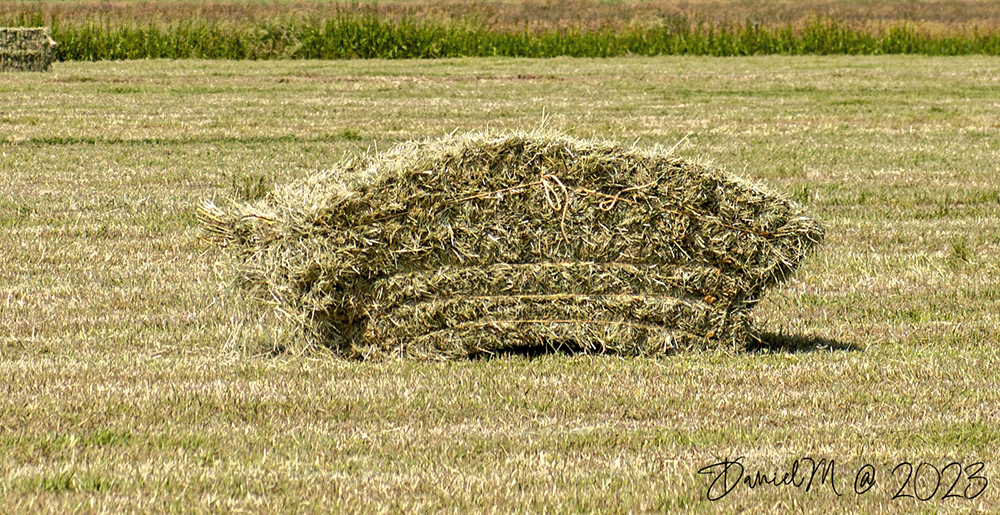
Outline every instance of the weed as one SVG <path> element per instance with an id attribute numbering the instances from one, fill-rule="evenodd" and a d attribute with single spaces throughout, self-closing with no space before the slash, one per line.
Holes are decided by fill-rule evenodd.
<path id="1" fill-rule="evenodd" d="M 340 138 L 347 141 L 360 141 L 362 138 L 359 131 L 355 129 L 349 128 L 344 128 L 339 134 Z"/>
<path id="2" fill-rule="evenodd" d="M 969 247 L 966 236 L 962 236 L 955 239 L 952 246 L 953 253 L 953 257 L 964 262 L 971 262 L 974 256 L 973 252 Z"/>
<path id="3" fill-rule="evenodd" d="M 265 197 L 272 191 L 273 187 L 265 174 L 249 174 L 239 173 L 233 175 L 230 180 L 230 191 L 232 198 L 247 202 L 259 200 Z"/>
<path id="4" fill-rule="evenodd" d="M 29 490 L 41 490 L 50 493 L 64 493 L 77 491 L 76 485 L 74 480 L 76 475 L 76 470 L 67 470 L 69 471 L 58 472 L 47 474 L 27 480 L 26 485 Z"/>
<path id="5" fill-rule="evenodd" d="M 803 184 L 795 189 L 793 194 L 793 198 L 803 205 L 809 204 L 812 199 L 812 193 L 810 188 L 808 184 Z"/>

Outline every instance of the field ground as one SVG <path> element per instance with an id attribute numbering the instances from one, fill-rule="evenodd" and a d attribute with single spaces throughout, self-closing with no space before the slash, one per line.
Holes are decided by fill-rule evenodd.
<path id="1" fill-rule="evenodd" d="M 843 512 L 872 513 L 1000 511 L 1000 362 L 1000 62 L 996 58 L 854 57 L 757 57 L 736 59 L 678 58 L 312 62 L 148 61 L 55 64 L 49 73 L 0 75 L 0 498 L 7 512 L 118 512 L 539 511 Z M 803 202 L 829 229 L 826 243 L 785 286 L 770 293 L 755 314 L 768 336 L 761 350 L 733 355 L 706 353 L 655 359 L 558 355 L 437 363 L 354 363 L 314 355 L 265 358 L 233 350 L 266 346 L 267 326 L 242 343 L 230 341 L 242 312 L 219 297 L 227 281 L 221 253 L 199 240 L 194 210 L 202 199 L 254 195 L 257 189 L 329 168 L 342 156 L 400 141 L 489 126 L 528 129 L 543 123 L 577 136 L 672 146 L 690 133 L 678 152 L 761 180 Z M 748 476 L 808 470 L 805 458 L 835 460 L 834 485 L 737 487 L 719 501 L 708 501 L 712 477 L 697 471 L 724 459 L 741 457 Z M 870 463 L 877 482 L 866 494 L 855 494 L 855 478 Z M 891 499 L 899 488 L 917 497 Z M 931 464 L 943 472 L 939 489 Z"/>

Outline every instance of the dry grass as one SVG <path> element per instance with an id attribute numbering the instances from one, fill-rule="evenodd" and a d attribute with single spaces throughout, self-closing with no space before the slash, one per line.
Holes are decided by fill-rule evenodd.
<path id="1" fill-rule="evenodd" d="M 898 461 L 986 463 L 985 476 L 995 479 L 1000 440 L 998 379 L 1000 198 L 995 58 L 802 58 L 770 57 L 745 59 L 467 60 L 404 62 L 185 62 L 56 63 L 49 74 L 0 74 L 0 331 L 0 503 L 8 512 L 463 511 L 694 511 L 809 512 L 997 511 L 998 497 L 993 482 L 976 500 L 890 500 L 901 479 L 888 474 Z M 728 356 L 711 353 L 661 359 L 550 355 L 435 364 L 400 362 L 362 364 L 312 357 L 253 357 L 225 351 L 239 309 L 216 302 L 228 272 L 212 268 L 221 256 L 198 238 L 194 209 L 205 196 L 257 196 L 272 185 L 311 175 L 350 153 L 403 140 L 483 128 L 532 129 L 545 111 L 546 125 L 575 135 L 671 146 L 693 130 L 679 153 L 759 178 L 803 203 L 828 227 L 825 250 L 806 260 L 795 277 L 758 306 L 768 337 L 758 351 Z M 841 492 L 852 490 L 853 474 L 866 461 L 877 468 L 880 483 L 868 494 L 837 497 L 826 489 L 744 488 L 713 504 L 704 498 L 710 479 L 696 471 L 722 458 L 742 456 L 749 472 L 785 471 L 801 456 L 836 459 Z M 267 342 L 269 324 L 245 336 Z"/>

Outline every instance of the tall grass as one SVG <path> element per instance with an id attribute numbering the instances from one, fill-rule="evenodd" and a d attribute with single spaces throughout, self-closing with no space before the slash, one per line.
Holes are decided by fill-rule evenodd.
<path id="1" fill-rule="evenodd" d="M 1000 32 L 980 33 L 974 29 L 961 34 L 932 35 L 904 22 L 868 29 L 856 29 L 829 18 L 817 18 L 801 27 L 774 27 L 748 21 L 737 24 L 705 24 L 678 15 L 657 25 L 591 29 L 575 28 L 490 27 L 486 22 L 382 17 L 368 13 L 341 12 L 324 20 L 275 20 L 244 23 L 196 18 L 164 24 L 150 21 L 145 24 L 111 19 L 78 21 L 63 25 L 54 17 L 48 20 L 58 44 L 58 60 L 108 60 L 158 58 L 266 59 L 436 58 L 469 56 L 548 57 L 608 57 L 630 55 L 695 55 L 728 56 L 771 54 L 897 54 L 955 55 L 974 54 L 1000 55 Z M 34 12 L 9 20 L 8 25 L 45 25 L 42 15 Z"/>

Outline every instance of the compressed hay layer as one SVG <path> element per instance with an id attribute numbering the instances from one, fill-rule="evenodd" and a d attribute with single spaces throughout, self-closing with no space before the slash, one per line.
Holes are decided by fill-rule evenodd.
<path id="1" fill-rule="evenodd" d="M 689 297 L 698 300 L 715 292 L 734 295 L 737 287 L 732 278 L 724 276 L 715 268 L 680 266 L 669 268 L 654 266 L 638 266 L 626 263 L 565 262 L 518 265 L 503 263 L 478 267 L 455 267 L 445 266 L 432 270 L 397 274 L 373 281 L 368 296 L 372 301 L 371 310 L 364 314 L 371 318 L 377 317 L 380 312 L 387 312 L 407 303 L 459 296 L 534 295 L 547 295 L 565 293 L 577 293 L 593 295 L 634 294 L 669 296 L 677 298 Z"/>
<path id="2" fill-rule="evenodd" d="M 692 342 L 684 346 L 708 347 L 710 338 L 723 341 L 731 316 L 723 306 L 714 304 L 722 301 L 703 292 L 734 290 L 735 284 L 716 270 L 681 267 L 671 269 L 618 263 L 569 262 L 520 265 L 501 264 L 479 267 L 442 267 L 432 271 L 410 272 L 376 280 L 365 296 L 370 302 L 361 318 L 369 321 L 363 335 L 345 334 L 347 340 L 379 342 L 381 347 L 403 355 L 426 355 L 427 339 L 412 337 L 429 333 L 448 334 L 447 328 L 462 326 L 467 320 L 500 320 L 521 323 L 518 333 L 527 334 L 545 327 L 545 322 L 535 327 L 524 322 L 535 320 L 556 321 L 563 325 L 620 325 L 622 320 L 630 320 L 660 335 L 671 335 L 679 331 L 687 332 Z M 575 345 L 579 349 L 629 352 L 634 342 L 591 339 L 585 344 Z M 348 328 L 357 326 L 344 320 L 327 320 L 328 325 Z M 503 344 L 495 342 L 490 345 L 481 342 L 478 346 L 502 350 Z M 676 348 L 677 343 L 663 343 L 655 347 L 662 349 Z M 575 348 L 565 342 L 561 347 Z M 537 335 L 532 339 L 539 341 L 544 339 Z"/>
<path id="3" fill-rule="evenodd" d="M 47 71 L 55 58 L 56 42 L 51 38 L 48 28 L 0 28 L 0 71 Z"/>
<path id="4" fill-rule="evenodd" d="M 337 169 L 297 183 L 260 204 L 236 206 L 227 213 L 210 204 L 201 210 L 201 221 L 215 240 L 238 251 L 246 284 L 298 321 L 312 340 L 350 355 L 401 354 L 421 356 L 455 356 L 471 349 L 502 350 L 525 340 L 583 349 L 646 353 L 648 349 L 740 347 L 748 335 L 747 313 L 768 287 L 785 278 L 823 237 L 822 228 L 786 199 L 726 173 L 691 163 L 662 150 L 634 151 L 610 143 L 578 140 L 551 134 L 504 133 L 462 136 L 401 145 L 384 154 L 345 163 Z M 613 341 L 626 333 L 640 339 L 635 342 Z M 495 340 L 490 345 L 474 344 L 472 336 Z M 341 183 L 335 176 L 354 176 L 354 183 Z"/>
<path id="5" fill-rule="evenodd" d="M 726 314 L 701 303 L 691 303 L 671 297 L 658 297 L 647 295 L 618 295 L 598 296 L 579 294 L 556 294 L 552 295 L 518 295 L 487 297 L 456 297 L 404 306 L 393 311 L 391 316 L 373 319 L 368 325 L 363 341 L 378 342 L 382 348 L 399 350 L 399 354 L 421 354 L 422 350 L 414 350 L 415 335 L 425 335 L 460 327 L 472 320 L 503 321 L 543 325 L 616 326 L 625 321 L 660 334 L 682 332 L 707 339 L 716 337 L 711 329 L 724 330 L 726 326 Z M 603 341 L 587 345 L 593 347 L 598 345 L 605 350 L 631 347 L 633 342 Z M 673 345 L 659 345 L 667 350 Z"/>

